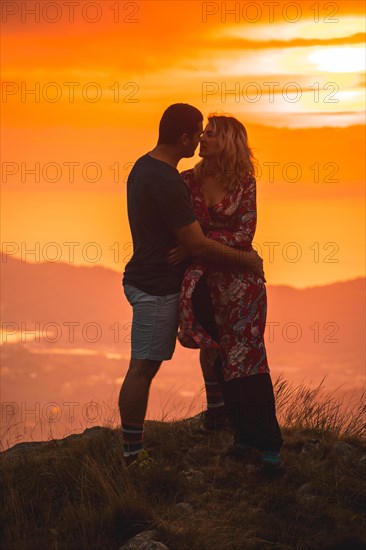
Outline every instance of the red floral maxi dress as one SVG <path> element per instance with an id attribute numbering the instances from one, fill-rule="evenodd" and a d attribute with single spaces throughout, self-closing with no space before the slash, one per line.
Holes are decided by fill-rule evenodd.
<path id="1" fill-rule="evenodd" d="M 226 381 L 242 377 L 269 372 L 264 339 L 267 308 L 267 300 L 265 284 L 260 277 L 245 269 L 227 268 L 194 260 L 185 273 L 180 294 L 180 329 L 177 338 L 184 347 L 193 348 L 218 348 L 222 359 L 223 374 Z M 189 188 L 192 202 L 197 219 L 207 237 L 238 249 L 251 250 L 256 227 L 256 180 L 251 176 L 244 177 L 241 183 L 232 191 L 227 193 L 221 202 L 210 208 L 206 206 L 201 183 L 194 178 L 192 170 L 188 170 L 181 173 L 182 178 Z M 196 285 L 204 273 L 209 288 L 220 336 L 219 345 L 213 340 L 195 318 L 191 298 Z"/>

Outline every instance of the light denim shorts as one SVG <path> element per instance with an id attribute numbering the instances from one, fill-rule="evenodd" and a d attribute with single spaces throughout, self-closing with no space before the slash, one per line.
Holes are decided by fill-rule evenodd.
<path id="1" fill-rule="evenodd" d="M 172 358 L 175 349 L 179 318 L 179 293 L 161 296 L 150 295 L 129 284 L 124 284 L 124 290 L 126 297 L 133 309 L 133 316 L 131 336 L 131 354 L 132 358 L 159 361 L 168 360 Z"/>

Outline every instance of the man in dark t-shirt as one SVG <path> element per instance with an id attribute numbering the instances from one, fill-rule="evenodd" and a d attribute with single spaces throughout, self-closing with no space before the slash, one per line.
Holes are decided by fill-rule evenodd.
<path id="1" fill-rule="evenodd" d="M 135 164 L 129 176 L 127 184 L 128 208 L 129 221 L 133 240 L 133 257 L 126 266 L 124 276 L 124 284 L 130 284 L 148 294 L 161 296 L 179 292 L 186 264 L 183 262 L 177 265 L 167 263 L 168 252 L 180 243 L 173 230 L 192 223 L 196 220 L 191 203 L 187 187 L 180 177 L 176 168 L 145 153 Z"/>
<path id="2" fill-rule="evenodd" d="M 124 462 L 128 467 L 131 463 L 147 460 L 147 454 L 142 445 L 143 427 L 151 382 L 163 360 L 171 359 L 175 348 L 178 325 L 178 302 L 180 288 L 187 262 L 176 264 L 168 262 L 168 253 L 180 243 L 190 256 L 221 265 L 250 269 L 264 278 L 262 260 L 255 251 L 248 252 L 235 250 L 205 237 L 193 211 L 188 190 L 179 176 L 176 166 L 181 158 L 193 156 L 203 130 L 203 115 L 195 108 L 186 104 L 173 104 L 165 111 L 160 122 L 158 144 L 154 149 L 137 160 L 128 179 L 128 213 L 134 248 L 133 255 L 126 267 L 123 279 L 124 292 L 133 309 L 130 365 L 120 392 L 119 403 L 122 425 Z"/>

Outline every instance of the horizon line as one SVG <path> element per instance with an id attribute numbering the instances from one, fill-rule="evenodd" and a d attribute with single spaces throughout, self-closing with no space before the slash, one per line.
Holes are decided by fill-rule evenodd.
<path id="1" fill-rule="evenodd" d="M 114 269 L 105 265 L 91 265 L 80 263 L 72 263 L 60 260 L 58 261 L 39 261 L 35 262 L 23 260 L 15 255 L 10 255 L 0 251 L 1 260 L 0 265 L 6 264 L 10 259 L 10 261 L 14 260 L 19 263 L 31 265 L 41 265 L 60 264 L 67 267 L 86 268 L 90 269 L 95 268 L 103 269 L 121 275 L 122 275 L 125 269 Z M 363 274 L 341 280 L 335 280 L 331 282 L 323 284 L 317 284 L 306 286 L 293 286 L 286 283 L 275 283 L 273 284 L 266 282 L 266 286 L 277 287 L 285 287 L 296 290 L 306 290 L 350 282 L 352 282 L 361 279 L 366 282 L 366 274 Z"/>

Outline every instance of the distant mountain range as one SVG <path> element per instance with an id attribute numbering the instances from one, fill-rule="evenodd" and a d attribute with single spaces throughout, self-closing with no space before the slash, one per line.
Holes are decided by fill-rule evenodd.
<path id="1" fill-rule="evenodd" d="M 1 312 L 2 322 L 14 322 L 20 326 L 23 322 L 25 328 L 35 329 L 35 323 L 40 323 L 41 330 L 48 323 L 57 323 L 63 331 L 64 335 L 58 344 L 66 346 L 72 344 L 66 336 L 71 330 L 71 325 L 64 325 L 64 323 L 78 322 L 74 330 L 76 342 L 83 340 L 82 333 L 82 327 L 88 323 L 98 323 L 102 330 L 102 338 L 100 343 L 113 345 L 114 331 L 107 328 L 115 322 L 126 323 L 130 317 L 129 305 L 124 297 L 122 285 L 122 275 L 114 271 L 100 266 L 84 267 L 79 267 L 63 263 L 30 263 L 2 255 L 1 272 L 1 293 L 2 299 Z M 91 328 L 89 339 L 93 339 Z M 41 343 L 47 343 L 46 339 L 42 339 Z M 49 332 L 53 329 L 50 325 Z"/>
<path id="2" fill-rule="evenodd" d="M 22 322 L 25 329 L 34 330 L 36 322 L 45 332 L 40 344 L 47 344 L 47 335 L 52 333 L 52 323 L 56 323 L 63 332 L 58 345 L 90 344 L 97 335 L 97 329 L 93 332 L 93 323 L 99 324 L 103 336 L 94 344 L 118 348 L 122 340 L 117 338 L 117 328 L 108 328 L 117 322 L 125 338 L 131 318 L 131 309 L 123 293 L 122 274 L 100 266 L 83 267 L 62 263 L 27 263 L 9 256 L 1 255 L 1 311 L 2 323 L 13 323 L 20 328 Z M 330 355 L 346 356 L 353 361 L 361 360 L 365 330 L 365 278 L 357 279 L 304 289 L 298 289 L 288 286 L 267 286 L 268 308 L 266 337 L 268 346 L 273 352 L 290 351 L 297 353 L 324 352 Z M 72 323 L 80 323 L 74 327 L 75 342 L 70 342 L 67 336 L 71 333 Z M 88 324 L 86 329 L 82 335 L 82 329 Z"/>

